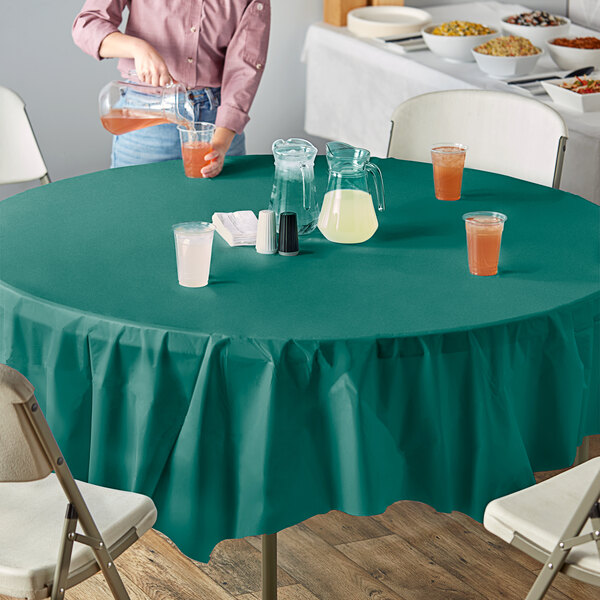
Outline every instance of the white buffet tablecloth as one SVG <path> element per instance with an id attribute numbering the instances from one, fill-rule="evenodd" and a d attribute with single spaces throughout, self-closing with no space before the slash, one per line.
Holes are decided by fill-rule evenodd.
<path id="1" fill-rule="evenodd" d="M 450 63 L 426 50 L 406 53 L 394 46 L 374 40 L 354 37 L 347 29 L 316 23 L 308 29 L 303 56 L 307 69 L 307 92 L 305 128 L 308 133 L 328 139 L 333 139 L 369 149 L 374 156 L 386 157 L 392 112 L 396 106 L 408 98 L 424 93 L 449 89 L 492 89 L 528 94 L 482 73 L 475 63 Z M 600 204 L 600 112 L 578 113 L 556 106 L 547 95 L 535 97 L 554 107 L 564 118 L 570 131 L 560 188 Z M 428 7 L 434 22 L 463 19 L 500 27 L 502 17 L 527 10 L 523 5 L 492 2 L 472 2 L 463 4 Z M 546 54 L 539 61 L 533 74 L 554 73 L 560 71 Z M 571 33 L 575 35 L 598 35 L 598 33 L 572 24 Z"/>

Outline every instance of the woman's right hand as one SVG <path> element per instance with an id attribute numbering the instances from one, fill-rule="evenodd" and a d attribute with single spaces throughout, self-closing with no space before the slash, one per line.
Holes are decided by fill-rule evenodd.
<path id="1" fill-rule="evenodd" d="M 139 40 L 139 44 L 135 44 L 133 51 L 133 55 L 137 77 L 141 82 L 155 86 L 164 86 L 173 83 L 173 79 L 163 58 L 152 46 L 143 40 Z"/>
<path id="2" fill-rule="evenodd" d="M 147 42 L 139 38 L 118 32 L 113 32 L 105 37 L 99 49 L 100 56 L 106 58 L 116 57 L 130 58 L 134 59 L 137 77 L 141 82 L 156 86 L 166 86 L 174 81 L 162 56 Z"/>

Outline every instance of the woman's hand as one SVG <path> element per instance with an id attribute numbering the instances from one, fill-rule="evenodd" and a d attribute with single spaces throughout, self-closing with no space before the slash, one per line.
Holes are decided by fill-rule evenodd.
<path id="1" fill-rule="evenodd" d="M 213 150 L 204 157 L 211 162 L 201 170 L 203 177 L 210 178 L 217 176 L 222 170 L 225 156 L 235 135 L 234 131 L 221 127 L 217 127 L 213 136 L 212 145 Z"/>
<path id="2" fill-rule="evenodd" d="M 134 59 L 137 77 L 141 82 L 155 86 L 164 86 L 172 83 L 173 79 L 163 58 L 150 44 L 139 38 L 118 32 L 114 32 L 106 36 L 102 42 L 99 51 L 100 56 L 106 58 L 130 58 Z"/>
<path id="3" fill-rule="evenodd" d="M 136 44 L 133 53 L 135 64 L 136 73 L 140 81 L 155 86 L 164 86 L 173 83 L 173 79 L 163 58 L 152 46 L 140 39 L 141 44 Z"/>

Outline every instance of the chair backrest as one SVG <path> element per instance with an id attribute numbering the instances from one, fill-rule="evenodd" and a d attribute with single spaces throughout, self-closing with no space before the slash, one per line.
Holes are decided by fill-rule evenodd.
<path id="1" fill-rule="evenodd" d="M 23 100 L 13 91 L 5 87 L 0 86 L 0 184 L 18 183 L 38 179 L 45 183 L 49 182 L 47 170 L 28 117 Z"/>
<path id="2" fill-rule="evenodd" d="M 550 107 L 534 99 L 512 93 L 483 90 L 452 90 L 425 94 L 409 99 L 396 108 L 392 117 L 392 129 L 388 150 L 388 157 L 427 162 L 431 162 L 430 151 L 431 145 L 441 142 L 459 142 L 468 146 L 466 162 L 467 167 L 503 174 L 549 186 L 558 187 L 568 129 L 561 116 Z"/>
<path id="3" fill-rule="evenodd" d="M 24 407 L 34 396 L 34 388 L 27 379 L 15 370 L 0 363 L 0 482 L 7 481 L 30 481 L 44 478 L 53 470 L 41 445 L 38 437 L 32 425 L 25 412 Z"/>

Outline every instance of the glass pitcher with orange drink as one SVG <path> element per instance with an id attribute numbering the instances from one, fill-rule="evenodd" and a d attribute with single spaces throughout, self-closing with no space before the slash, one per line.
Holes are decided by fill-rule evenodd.
<path id="1" fill-rule="evenodd" d="M 144 84 L 121 81 L 112 81 L 103 88 L 99 95 L 99 106 L 101 122 L 106 129 L 113 134 L 118 135 L 146 127 L 166 123 L 172 123 L 185 126 L 194 123 L 194 114 L 193 103 L 188 97 L 187 91 L 184 85 L 178 83 L 174 83 L 164 87 L 157 87 Z"/>
<path id="2" fill-rule="evenodd" d="M 369 151 L 339 142 L 329 142 L 326 147 L 326 153 L 329 169 L 328 185 L 318 221 L 318 228 L 328 240 L 338 243 L 360 243 L 370 239 L 378 228 L 378 221 L 374 207 L 373 191 L 379 212 L 385 210 L 384 190 L 381 172 L 377 166 L 369 161 L 370 157 Z"/>

